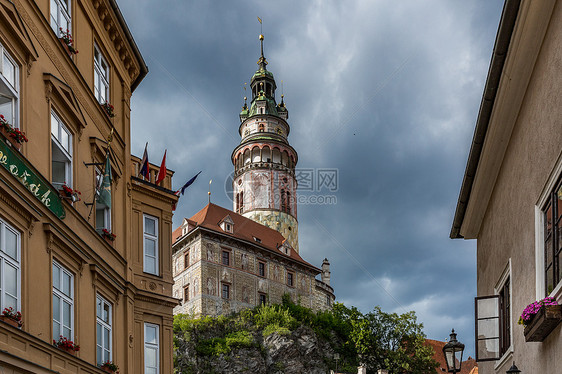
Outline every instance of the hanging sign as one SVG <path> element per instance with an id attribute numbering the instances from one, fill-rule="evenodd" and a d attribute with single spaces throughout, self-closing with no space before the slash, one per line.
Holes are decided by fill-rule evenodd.
<path id="1" fill-rule="evenodd" d="M 0 138 L 0 164 L 23 185 L 45 206 L 61 219 L 64 219 L 66 214 L 61 199 L 57 190 L 43 177 L 36 171 L 34 167 L 17 152 L 13 151 L 4 140 Z"/>

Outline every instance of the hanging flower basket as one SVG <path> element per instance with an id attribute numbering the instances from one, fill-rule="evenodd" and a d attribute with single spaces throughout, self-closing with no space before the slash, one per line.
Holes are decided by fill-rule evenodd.
<path id="1" fill-rule="evenodd" d="M 525 326 L 524 332 L 525 340 L 528 342 L 542 342 L 558 325 L 562 319 L 562 305 L 557 305 L 557 301 L 552 296 L 530 304 L 526 307 L 521 316 L 518 323 Z"/>
<path id="2" fill-rule="evenodd" d="M 11 306 L 10 308 L 5 308 L 0 316 L 0 320 L 13 326 L 17 328 L 21 328 L 23 324 L 22 319 L 21 312 L 17 311 L 16 313 Z"/>
<path id="3" fill-rule="evenodd" d="M 61 36 L 59 39 L 70 57 L 74 56 L 73 55 L 78 53 L 78 50 L 74 48 L 73 41 L 72 37 L 68 28 L 65 32 L 62 28 L 59 28 Z"/>
<path id="4" fill-rule="evenodd" d="M 61 198 L 69 200 L 73 203 L 81 200 L 80 195 L 81 195 L 80 191 L 71 188 L 63 184 L 60 190 L 59 191 Z"/>

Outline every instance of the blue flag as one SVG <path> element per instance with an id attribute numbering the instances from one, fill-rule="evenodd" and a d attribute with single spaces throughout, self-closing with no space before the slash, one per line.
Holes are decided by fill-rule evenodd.
<path id="1" fill-rule="evenodd" d="M 198 173 L 188 181 L 187 181 L 181 189 L 176 192 L 176 193 L 178 196 L 181 192 L 181 195 L 183 195 L 186 188 L 190 186 L 190 185 L 194 183 L 194 182 L 198 176 L 202 171 L 201 171 Z"/>

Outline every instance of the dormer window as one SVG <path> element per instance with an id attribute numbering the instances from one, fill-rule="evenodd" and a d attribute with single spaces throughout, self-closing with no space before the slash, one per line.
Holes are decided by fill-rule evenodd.
<path id="1" fill-rule="evenodd" d="M 283 253 L 288 256 L 290 256 L 291 252 L 291 248 L 289 244 L 285 241 L 284 241 L 280 247 L 278 249 Z"/>
<path id="2" fill-rule="evenodd" d="M 222 221 L 221 221 L 219 225 L 223 231 L 230 233 L 233 233 L 233 229 L 234 223 L 228 214 Z"/>
<path id="3" fill-rule="evenodd" d="M 260 243 L 262 242 L 261 239 L 254 236 L 253 238 L 255 242 Z"/>

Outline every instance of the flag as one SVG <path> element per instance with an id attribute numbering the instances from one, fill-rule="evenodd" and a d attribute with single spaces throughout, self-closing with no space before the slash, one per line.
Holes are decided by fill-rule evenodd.
<path id="1" fill-rule="evenodd" d="M 161 164 L 155 183 L 155 184 L 159 184 L 162 180 L 163 181 L 167 173 L 166 164 L 166 155 L 167 151 L 166 149 L 161 163 Z"/>
<path id="2" fill-rule="evenodd" d="M 260 17 L 257 17 L 258 20 L 261 25 L 262 23 L 262 21 Z"/>
<path id="3" fill-rule="evenodd" d="M 202 171 L 201 171 L 198 173 L 188 181 L 187 181 L 181 189 L 176 192 L 176 195 L 180 195 L 179 194 L 183 195 L 186 188 L 190 186 L 196 179 L 198 176 Z"/>
<path id="4" fill-rule="evenodd" d="M 112 181 L 111 168 L 109 154 L 106 159 L 105 168 L 102 179 L 101 186 L 99 192 L 98 199 L 97 197 L 98 204 L 104 204 L 107 208 L 111 208 L 111 185 Z"/>
<path id="5" fill-rule="evenodd" d="M 145 147 L 143 157 L 141 163 L 141 168 L 139 172 L 139 175 L 141 175 L 146 179 L 148 180 L 149 178 L 149 165 L 148 158 L 147 147 L 148 141 L 145 145 Z"/>

